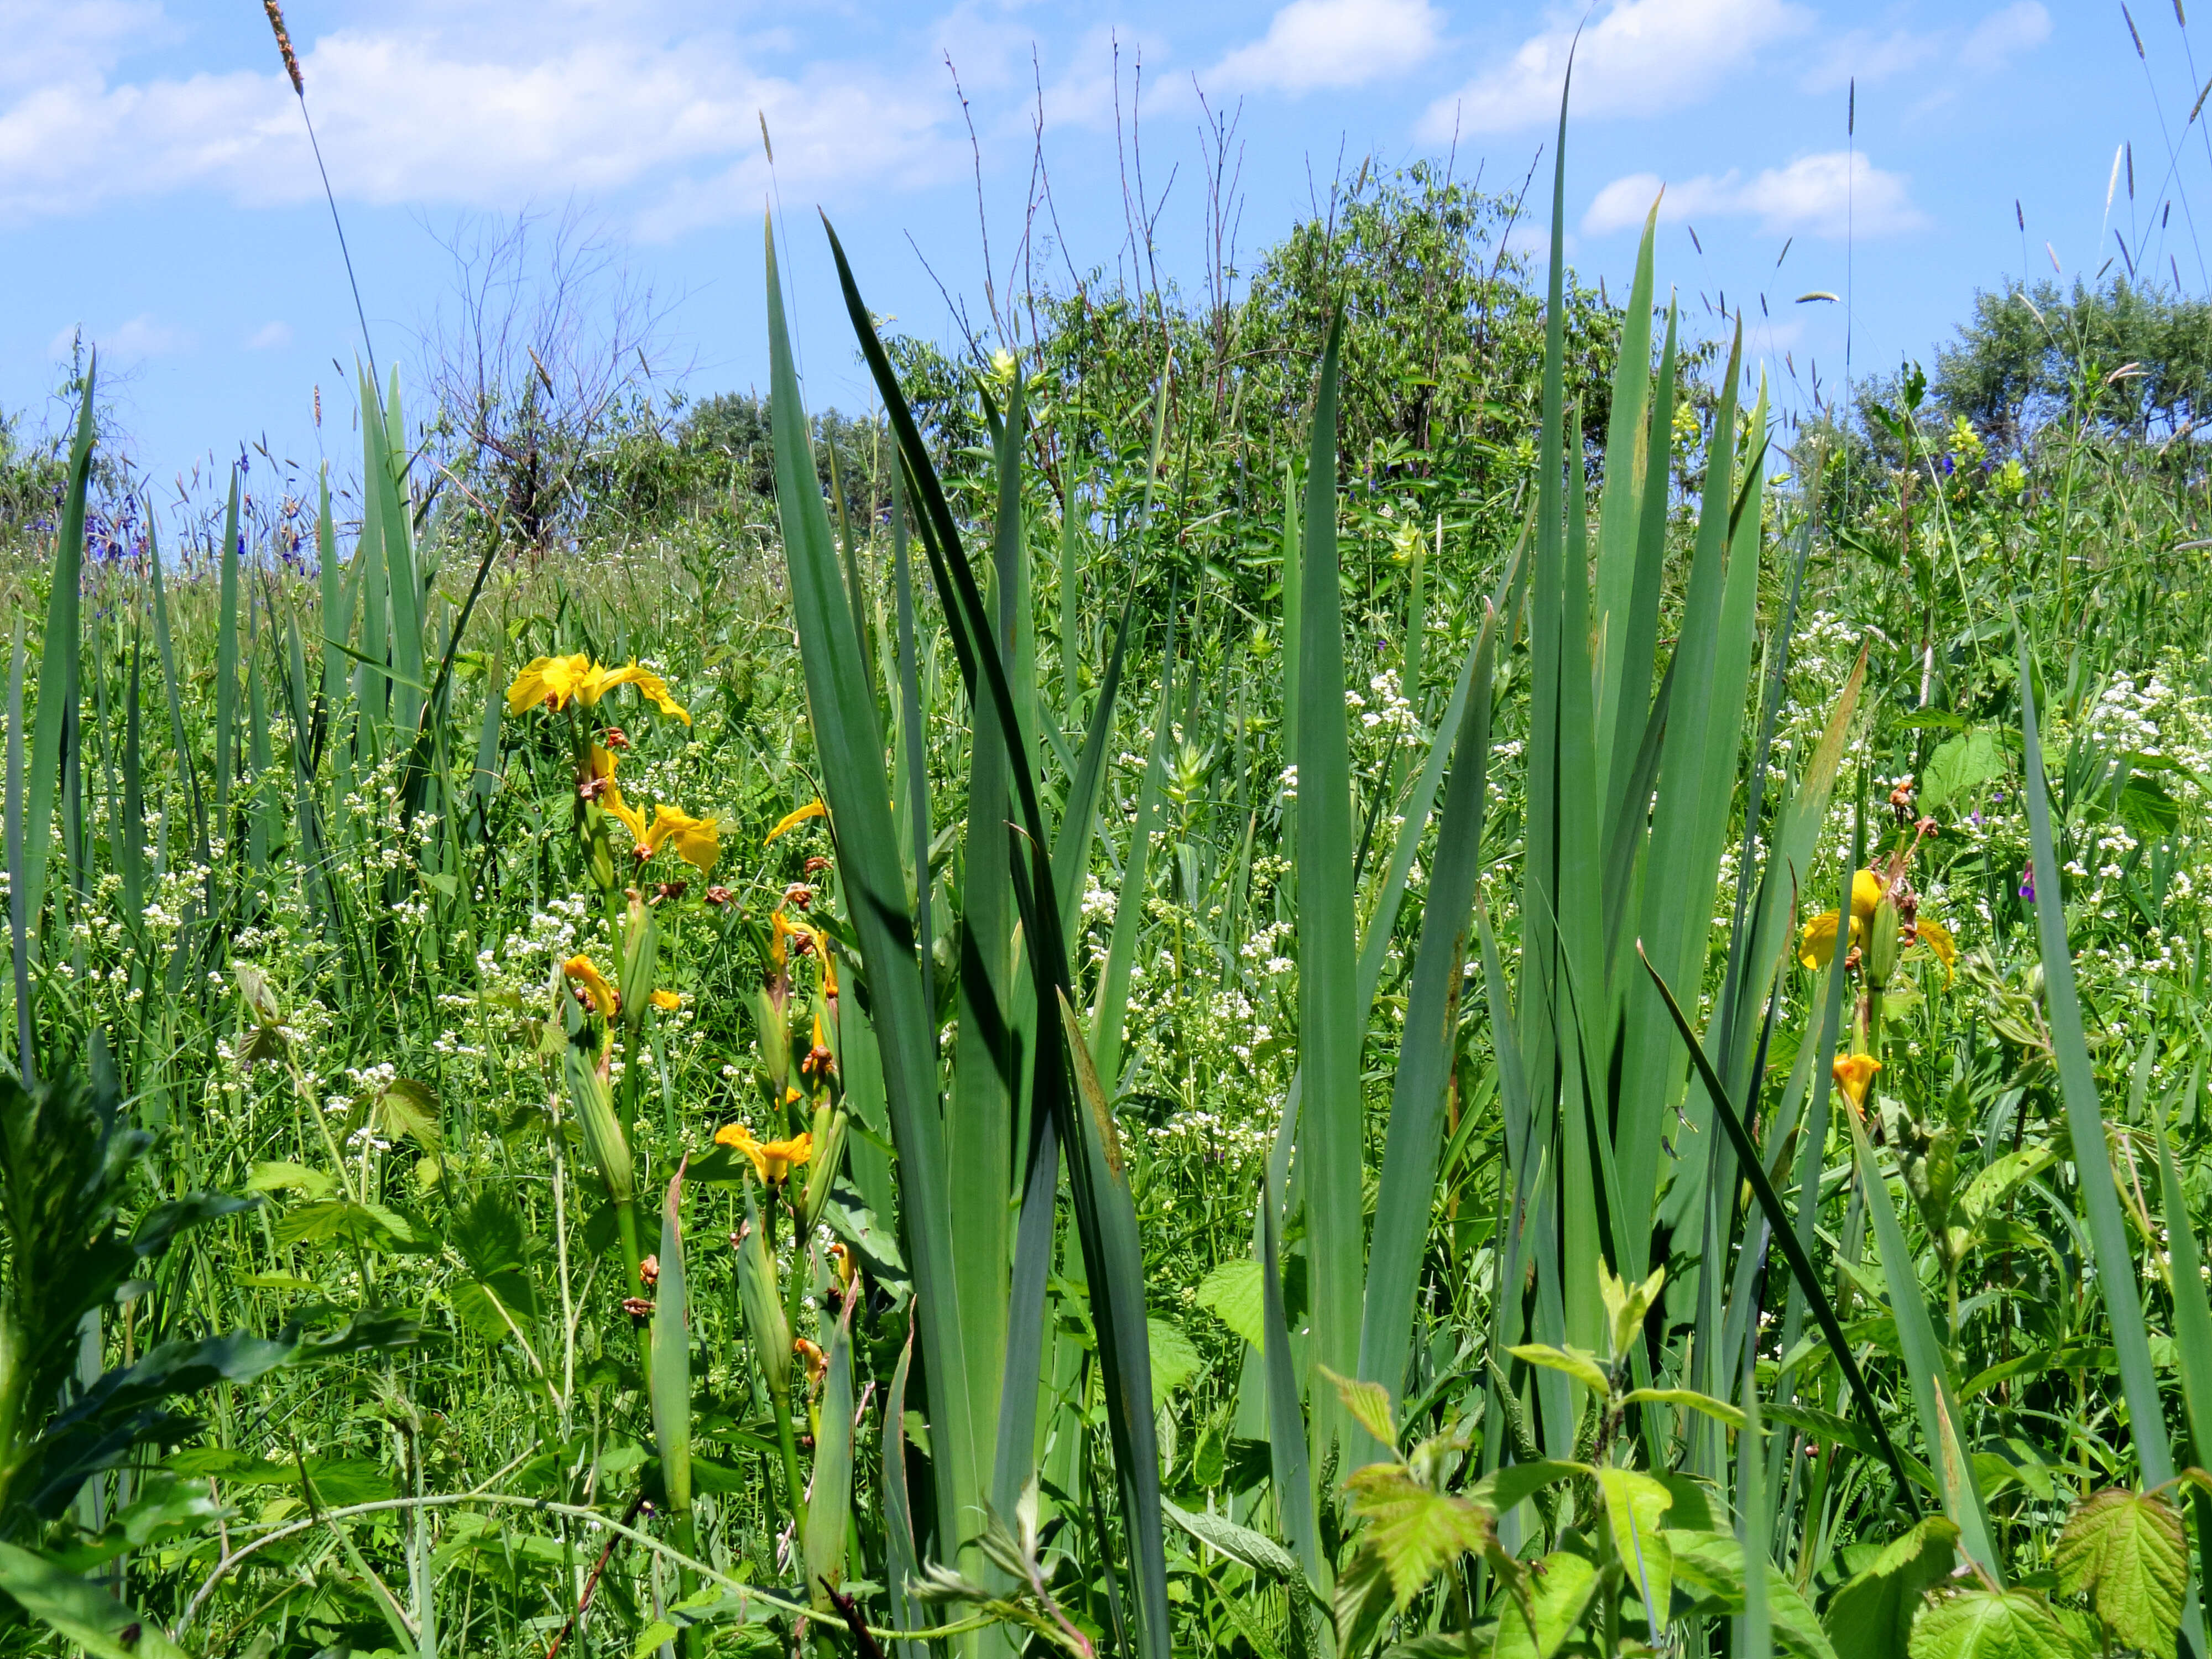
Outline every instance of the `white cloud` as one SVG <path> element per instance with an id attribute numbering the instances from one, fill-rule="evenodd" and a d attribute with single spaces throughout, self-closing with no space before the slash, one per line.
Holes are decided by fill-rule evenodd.
<path id="1" fill-rule="evenodd" d="M 1987 17 L 1968 34 L 1960 58 L 1966 67 L 1984 73 L 2002 68 L 2013 56 L 2043 44 L 2052 30 L 2049 13 L 2038 0 L 2021 0 Z"/>
<path id="2" fill-rule="evenodd" d="M 1848 231 L 1860 236 L 1881 236 L 1914 229 L 1925 221 L 1911 200 L 1906 176 L 1875 168 L 1865 154 L 1835 151 L 1805 155 L 1747 179 L 1735 170 L 1667 183 L 1659 214 L 1664 222 L 1740 216 L 1758 218 L 1762 232 L 1840 238 Z M 1601 234 L 1641 225 L 1663 182 L 1656 173 L 1636 173 L 1615 180 L 1599 191 L 1581 222 L 1586 234 Z"/>
<path id="3" fill-rule="evenodd" d="M 1820 61 L 1800 82 L 1806 90 L 1818 92 L 1838 91 L 1854 80 L 1870 85 L 1920 68 L 1936 57 L 1942 46 L 1939 35 L 1900 29 L 1881 38 L 1863 30 L 1850 31 L 1825 49 Z"/>
<path id="4" fill-rule="evenodd" d="M 1763 47 L 1809 28 L 1813 15 L 1790 0 L 1615 0 L 1602 17 L 1581 27 L 1563 25 L 1529 38 L 1506 61 L 1481 71 L 1462 89 L 1432 104 L 1423 124 L 1425 135 L 1439 142 L 1455 131 L 1488 132 L 1509 131 L 1555 120 L 1571 51 L 1575 74 L 1571 110 L 1580 116 L 1651 114 L 1696 102 L 1748 64 Z"/>
<path id="5" fill-rule="evenodd" d="M 289 324 L 280 319 L 269 321 L 251 334 L 245 341 L 245 349 L 251 350 L 264 350 L 281 349 L 290 345 L 295 336 Z"/>
<path id="6" fill-rule="evenodd" d="M 665 230 L 755 209 L 769 183 L 759 127 L 765 112 L 785 189 L 808 192 L 852 183 L 897 185 L 955 162 L 939 125 L 952 112 L 944 87 L 848 64 L 820 61 L 793 76 L 763 72 L 730 37 L 711 33 L 653 40 L 622 17 L 575 7 L 550 9 L 507 31 L 443 27 L 433 17 L 335 32 L 301 46 L 308 100 L 340 199 L 505 208 L 565 191 L 637 191 L 641 220 Z M 47 34 L 52 73 L 11 100 L 0 90 L 0 220 L 77 212 L 113 198 L 204 186 L 252 205 L 313 198 L 321 188 L 290 88 L 279 69 L 112 80 L 112 46 L 103 40 L 64 40 Z"/>
<path id="7" fill-rule="evenodd" d="M 1302 93 L 1316 88 L 1355 87 L 1412 69 L 1430 55 L 1436 45 L 1442 17 L 1427 0 L 1293 0 L 1275 13 L 1264 38 L 1231 52 L 1207 76 L 1227 86 Z"/>
<path id="8" fill-rule="evenodd" d="M 1938 60 L 1972 74 L 1989 74 L 2004 68 L 2014 56 L 2037 46 L 2048 38 L 2051 28 L 2050 15 L 2039 0 L 2018 0 L 1987 15 L 1971 29 L 1954 28 L 1919 31 L 1902 27 L 1880 38 L 1866 30 L 1854 30 L 1837 38 L 1821 51 L 1820 60 L 1801 82 L 1806 90 L 1819 92 L 1839 90 L 1851 81 L 1872 84 L 1916 70 Z"/>
<path id="9" fill-rule="evenodd" d="M 48 356 L 59 362 L 71 358 L 81 333 L 85 343 L 105 358 L 130 361 L 173 354 L 189 349 L 194 342 L 190 333 L 158 320 L 151 313 L 143 313 L 106 330 L 94 331 L 75 325 L 60 330 L 48 343 Z"/>

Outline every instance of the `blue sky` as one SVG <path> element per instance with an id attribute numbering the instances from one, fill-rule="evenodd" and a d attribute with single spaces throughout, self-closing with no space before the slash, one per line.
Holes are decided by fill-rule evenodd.
<path id="1" fill-rule="evenodd" d="M 1568 40 L 1583 24 L 1568 160 L 1569 257 L 1586 277 L 1624 286 L 1645 208 L 1665 183 L 1658 273 L 1702 323 L 1724 295 L 1787 398 L 1842 379 L 1845 308 L 1795 301 L 1810 289 L 1850 295 L 1860 374 L 1931 356 L 1981 288 L 2122 257 L 2202 293 L 2212 227 L 2212 119 L 2187 120 L 2211 64 L 2168 0 L 2140 0 L 2141 59 L 2118 5 L 2063 0 L 1942 0 L 1882 6 L 1808 0 L 1599 0 L 1589 9 L 1449 0 L 1297 0 L 1273 3 L 750 3 L 746 0 L 295 0 L 286 9 L 380 356 L 419 387 L 423 339 L 453 318 L 453 246 L 528 211 L 587 224 L 608 261 L 599 283 L 653 295 L 658 366 L 696 394 L 764 380 L 760 216 L 773 188 L 791 234 L 792 288 L 812 404 L 866 403 L 811 210 L 837 222 L 873 307 L 932 338 L 957 337 L 940 284 L 984 316 L 977 171 L 999 289 L 1020 240 L 1040 118 L 1054 209 L 1033 231 L 1030 256 L 1056 276 L 1113 264 L 1127 246 L 1121 166 L 1135 126 L 1165 271 L 1194 286 L 1203 276 L 1204 109 L 1237 116 L 1241 251 L 1249 263 L 1342 173 L 1452 153 L 1460 174 L 1516 191 L 1553 121 Z M 76 332 L 100 344 L 132 457 L 166 496 L 258 440 L 289 461 L 353 460 L 346 380 L 360 335 L 301 118 L 254 0 L 0 0 L 0 406 L 51 423 L 50 394 Z M 1856 76 L 1856 138 L 1845 134 L 1846 86 Z"/>

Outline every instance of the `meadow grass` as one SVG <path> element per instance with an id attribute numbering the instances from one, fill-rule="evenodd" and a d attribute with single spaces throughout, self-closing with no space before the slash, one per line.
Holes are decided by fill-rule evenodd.
<path id="1" fill-rule="evenodd" d="M 975 369 L 927 428 L 840 250 L 841 295 L 881 401 L 863 480 L 824 489 L 769 251 L 775 514 L 520 550 L 499 512 L 432 514 L 397 380 L 360 385 L 363 457 L 349 546 L 325 493 L 295 546 L 240 481 L 208 545 L 85 556 L 97 445 L 89 379 L 57 520 L 12 566 L 6 799 L 11 1077 L 0 1082 L 0 1575 L 11 1652 L 789 1652 L 1305 1656 L 1698 1652 L 1856 1656 L 2205 1650 L 2194 1588 L 2212 1409 L 2212 1318 L 2191 1213 L 2207 1183 L 2203 843 L 2212 753 L 2201 468 L 2082 398 L 2005 457 L 1905 396 L 1881 412 L 1890 460 L 1831 424 L 1783 432 L 1738 344 L 1692 350 L 1645 242 L 1595 380 L 1556 232 L 1504 494 L 1340 447 L 1372 337 L 1321 313 L 1294 420 L 1255 419 L 1199 373 L 1207 439 L 1194 489 L 1173 329 L 1085 384 L 1013 353 Z"/>

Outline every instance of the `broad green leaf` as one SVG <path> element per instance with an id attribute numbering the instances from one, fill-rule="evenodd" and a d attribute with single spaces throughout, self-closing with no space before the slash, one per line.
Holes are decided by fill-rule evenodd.
<path id="1" fill-rule="evenodd" d="M 2066 1595 L 2087 1595 L 2099 1620 L 2118 1643 L 2163 1659 L 2172 1659 L 2189 1576 L 2186 1540 L 2180 1511 L 2161 1496 L 2109 1488 L 2092 1494 L 2077 1507 L 2059 1535 L 2051 1558 L 2059 1589 Z"/>
<path id="2" fill-rule="evenodd" d="M 1238 1524 L 1218 1514 L 1188 1511 L 1164 1499 L 1162 1509 L 1166 1516 L 1191 1537 L 1246 1567 L 1273 1577 L 1290 1585 L 1304 1585 L 1304 1574 L 1289 1547 L 1250 1528 Z"/>
<path id="3" fill-rule="evenodd" d="M 320 1198 L 336 1188 L 336 1178 L 329 1174 L 289 1161 L 268 1161 L 252 1165 L 245 1188 L 250 1192 L 301 1191 L 312 1198 Z"/>
<path id="4" fill-rule="evenodd" d="M 1613 1467 L 1600 1467 L 1595 1473 L 1613 1548 L 1621 1562 L 1626 1583 L 1650 1611 L 1655 1636 L 1668 1617 L 1672 1581 L 1671 1553 L 1663 1533 L 1663 1516 L 1673 1503 L 1673 1494 L 1663 1484 L 1644 1474 Z"/>
<path id="5" fill-rule="evenodd" d="M 1535 1617 L 1534 1632 L 1514 1597 L 1502 1595 L 1498 1598 L 1498 1619 L 1493 1659 L 1553 1659 L 1572 1632 L 1589 1606 L 1596 1586 L 1596 1568 L 1586 1557 L 1565 1551 L 1551 1553 L 1534 1564 L 1528 1584 Z"/>
<path id="6" fill-rule="evenodd" d="M 1905 1659 L 1915 1617 L 1927 1589 L 1947 1580 L 1956 1559 L 1960 1528 L 1948 1517 L 1931 1516 L 1886 1547 L 1869 1565 L 1843 1585 L 1831 1600 L 1822 1622 L 1839 1659 Z"/>
<path id="7" fill-rule="evenodd" d="M 1187 1334 L 1174 1322 L 1151 1316 L 1146 1322 L 1152 1373 L 1152 1410 L 1157 1413 L 1172 1392 L 1197 1376 L 1203 1368 L 1202 1358 Z"/>
<path id="8" fill-rule="evenodd" d="M 1196 1304 L 1210 1312 L 1255 1348 L 1264 1346 L 1262 1271 L 1258 1261 L 1249 1259 L 1235 1259 L 1221 1263 L 1200 1283 L 1193 1295 Z"/>
<path id="9" fill-rule="evenodd" d="M 2054 1160 L 2055 1152 L 2048 1146 L 2031 1146 L 2002 1154 L 1976 1173 L 1959 1200 L 1960 1209 L 1969 1226 L 1974 1224 L 2021 1182 L 2039 1172 Z"/>
<path id="10" fill-rule="evenodd" d="M 410 1078 L 398 1078 L 386 1087 L 379 1099 L 378 1114 L 385 1134 L 390 1138 L 407 1137 L 434 1155 L 444 1146 L 438 1094 L 428 1085 Z"/>
<path id="11" fill-rule="evenodd" d="M 1507 1514 L 1536 1492 L 1559 1481 L 1590 1473 L 1586 1466 L 1577 1463 L 1549 1460 L 1510 1464 L 1485 1477 L 1475 1487 L 1473 1494 L 1501 1515 Z"/>
<path id="12" fill-rule="evenodd" d="M 1913 1624 L 1908 1650 L 1910 1659 L 2087 1659 L 2067 1627 L 2041 1595 L 2021 1589 L 1997 1591 L 1978 1589 L 1956 1592 L 1929 1601 Z"/>
<path id="13" fill-rule="evenodd" d="M 60 1568 L 40 1555 L 15 1545 L 0 1543 L 0 1588 L 33 1618 L 100 1659 L 184 1659 L 183 1651 L 168 1639 L 158 1621 L 143 1616 L 99 1584 Z"/>
<path id="14" fill-rule="evenodd" d="M 1625 1403 L 1651 1401 L 1673 1405 L 1698 1412 L 1730 1428 L 1741 1428 L 1745 1421 L 1744 1414 L 1739 1408 L 1692 1389 L 1669 1388 L 1634 1389 L 1622 1397 Z"/>
<path id="15" fill-rule="evenodd" d="M 2004 773 L 2007 763 L 1993 728 L 1980 727 L 1950 737 L 1936 747 L 1922 771 L 1917 805 L 1921 811 L 1930 814 Z"/>
<path id="16" fill-rule="evenodd" d="M 1594 1354 L 1585 1350 L 1542 1344 L 1516 1346 L 1508 1351 L 1515 1357 L 1528 1363 L 1568 1375 L 1602 1399 L 1610 1393 L 1610 1382 Z"/>
<path id="17" fill-rule="evenodd" d="M 1729 1534 L 1668 1528 L 1665 1534 L 1671 1553 L 1675 1587 L 1703 1601 L 1717 1601 L 1723 1612 L 1741 1612 L 1745 1586 L 1743 1547 L 1737 1539 Z M 1771 1633 L 1780 1650 L 1804 1659 L 1840 1659 L 1812 1607 L 1785 1573 L 1770 1563 L 1764 1573 Z"/>
<path id="18" fill-rule="evenodd" d="M 288 1212 L 275 1221 L 272 1231 L 279 1246 L 341 1243 L 368 1249 L 389 1250 L 412 1246 L 418 1242 L 416 1231 L 404 1218 L 382 1206 L 331 1199 L 307 1204 Z"/>

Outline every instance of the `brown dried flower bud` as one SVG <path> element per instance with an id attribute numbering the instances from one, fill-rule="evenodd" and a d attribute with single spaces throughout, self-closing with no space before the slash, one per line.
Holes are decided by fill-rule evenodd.
<path id="1" fill-rule="evenodd" d="M 605 731 L 602 739 L 604 746 L 611 750 L 625 750 L 630 748 L 630 741 L 623 729 L 618 726 L 610 726 Z"/>
<path id="2" fill-rule="evenodd" d="M 659 1273 L 659 1264 L 656 1255 L 646 1256 L 640 1264 L 639 1275 L 642 1285 L 649 1290 L 657 1287 Z"/>
<path id="3" fill-rule="evenodd" d="M 264 8 L 289 79 L 297 96 L 304 98 L 304 78 L 288 33 L 277 0 L 264 0 Z"/>
<path id="4" fill-rule="evenodd" d="M 793 883 L 786 888 L 784 896 L 787 902 L 802 910 L 809 909 L 814 895 L 814 889 L 804 883 Z"/>
<path id="5" fill-rule="evenodd" d="M 716 884 L 707 887 L 702 897 L 708 905 L 718 908 L 729 904 L 733 897 L 732 891 L 725 886 Z"/>
<path id="6" fill-rule="evenodd" d="M 630 1316 L 634 1322 L 641 1322 L 652 1317 L 654 1310 L 653 1303 L 641 1297 L 632 1297 L 625 1299 L 622 1304 L 623 1311 Z"/>
<path id="7" fill-rule="evenodd" d="M 803 872 L 808 876 L 813 876 L 830 871 L 832 861 L 827 857 L 819 854 L 808 857 L 803 866 Z"/>
<path id="8" fill-rule="evenodd" d="M 655 890 L 655 902 L 680 899 L 688 889 L 688 883 L 681 880 L 659 883 Z"/>

